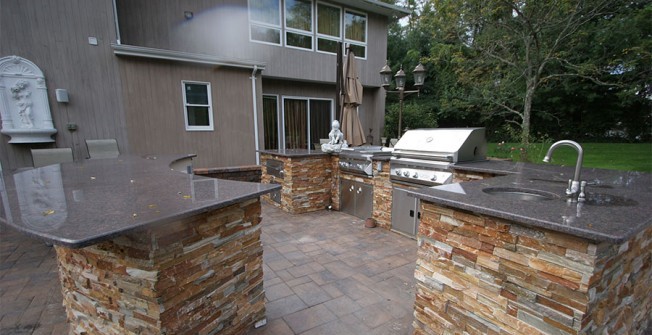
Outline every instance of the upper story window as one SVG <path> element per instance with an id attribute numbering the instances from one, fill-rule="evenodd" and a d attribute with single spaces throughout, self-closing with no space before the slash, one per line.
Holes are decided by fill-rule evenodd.
<path id="1" fill-rule="evenodd" d="M 249 0 L 250 36 L 251 40 L 266 43 L 281 45 L 281 0 Z"/>
<path id="2" fill-rule="evenodd" d="M 214 130 L 213 121 L 210 83 L 186 81 L 182 81 L 185 125 L 187 131 L 210 131 Z"/>
<path id="3" fill-rule="evenodd" d="M 355 53 L 357 57 L 366 59 L 368 34 L 367 15 L 363 13 L 341 7 L 337 5 L 313 0 L 249 0 L 250 37 L 251 41 L 277 45 L 283 45 L 292 48 L 337 54 L 337 42 L 347 43 Z"/>
<path id="4" fill-rule="evenodd" d="M 342 40 L 341 29 L 341 9 L 338 7 L 321 3 L 317 3 L 317 50 L 320 51 L 332 53 L 337 53 L 337 43 Z"/>
<path id="5" fill-rule="evenodd" d="M 347 9 L 345 11 L 344 20 L 345 42 L 349 44 L 351 49 L 357 57 L 366 58 L 367 30 L 367 15 L 356 12 Z"/>
<path id="6" fill-rule="evenodd" d="M 312 41 L 313 21 L 312 4 L 312 0 L 285 0 L 285 8 L 286 46 L 312 50 L 313 46 Z"/>

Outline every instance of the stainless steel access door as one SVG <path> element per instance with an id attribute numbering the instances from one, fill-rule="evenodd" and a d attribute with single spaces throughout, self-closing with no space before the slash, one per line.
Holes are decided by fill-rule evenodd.
<path id="1" fill-rule="evenodd" d="M 340 184 L 340 211 L 354 216 L 355 208 L 355 189 L 354 182 L 349 180 L 341 179 Z"/>
<path id="2" fill-rule="evenodd" d="M 356 201 L 356 206 L 354 216 L 363 219 L 370 218 L 372 217 L 373 199 L 373 188 L 371 185 L 357 182 L 355 185 Z"/>
<path id="3" fill-rule="evenodd" d="M 392 225 L 391 229 L 409 236 L 415 238 L 420 215 L 418 210 L 419 203 L 417 198 L 408 196 L 407 190 L 399 187 L 394 187 L 392 193 Z"/>
<path id="4" fill-rule="evenodd" d="M 341 179 L 340 184 L 340 211 L 357 217 L 363 219 L 372 217 L 373 199 L 373 186 L 365 183 L 349 180 Z"/>

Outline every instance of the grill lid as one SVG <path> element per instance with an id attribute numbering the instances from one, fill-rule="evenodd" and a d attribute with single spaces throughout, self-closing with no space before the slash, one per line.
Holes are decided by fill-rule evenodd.
<path id="1" fill-rule="evenodd" d="M 432 160 L 447 161 L 452 163 L 468 161 L 477 161 L 486 159 L 487 146 L 485 136 L 485 128 L 439 128 L 435 129 L 420 129 L 408 130 L 395 145 L 393 155 L 398 158 L 402 157 Z"/>

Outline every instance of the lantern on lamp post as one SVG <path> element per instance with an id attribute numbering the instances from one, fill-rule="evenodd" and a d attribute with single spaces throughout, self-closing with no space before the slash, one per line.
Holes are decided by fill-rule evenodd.
<path id="1" fill-rule="evenodd" d="M 396 86 L 396 90 L 393 91 L 389 89 L 392 79 L 392 72 L 387 62 L 380 71 L 381 83 L 387 93 L 399 93 L 399 110 L 398 133 L 398 138 L 400 138 L 402 134 L 402 122 L 403 104 L 404 98 L 411 94 L 420 92 L 420 88 L 424 85 L 426 71 L 424 66 L 420 62 L 413 71 L 414 81 L 414 86 L 418 89 L 407 91 L 405 89 L 406 79 L 406 75 L 401 66 L 398 72 L 394 76 Z"/>

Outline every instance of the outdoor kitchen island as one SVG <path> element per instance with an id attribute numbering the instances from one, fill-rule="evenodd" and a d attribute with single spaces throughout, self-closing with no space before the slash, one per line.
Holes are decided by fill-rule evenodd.
<path id="1" fill-rule="evenodd" d="M 651 326 L 652 306 L 652 175 L 640 172 L 583 169 L 582 176 L 588 183 L 585 202 L 567 203 L 564 191 L 573 170 L 556 166 L 491 161 L 457 165 L 452 168 L 469 173 L 500 175 L 493 178 L 456 183 L 411 191 L 412 195 L 420 199 L 422 216 L 417 236 L 419 248 L 416 271 L 415 334 L 467 333 L 472 334 L 642 334 Z"/>
<path id="2" fill-rule="evenodd" d="M 186 174 L 170 169 L 173 164 L 190 156 L 121 156 L 115 159 L 84 160 L 80 162 L 59 164 L 9 173 L 5 171 L 0 180 L 0 222 L 54 244 L 66 311 L 71 334 L 241 334 L 265 317 L 260 229 L 261 213 L 260 196 L 275 190 L 279 186 L 214 179 Z"/>

